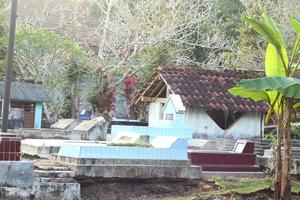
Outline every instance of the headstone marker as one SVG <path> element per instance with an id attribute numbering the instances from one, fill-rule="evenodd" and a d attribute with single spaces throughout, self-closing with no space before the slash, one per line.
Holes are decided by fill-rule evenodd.
<path id="1" fill-rule="evenodd" d="M 76 126 L 80 124 L 80 120 L 72 119 L 60 119 L 60 120 L 51 126 L 51 128 L 60 129 L 67 130 L 71 130 L 76 127 Z"/>
<path id="2" fill-rule="evenodd" d="M 106 140 L 107 128 L 107 122 L 103 119 L 105 118 L 98 118 L 95 120 L 87 120 L 83 121 L 77 126 L 72 130 L 72 133 L 77 134 L 81 134 L 81 139 L 84 140 Z"/>

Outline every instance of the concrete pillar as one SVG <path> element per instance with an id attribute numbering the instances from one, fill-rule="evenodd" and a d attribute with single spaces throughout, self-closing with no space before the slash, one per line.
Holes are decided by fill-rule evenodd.
<path id="1" fill-rule="evenodd" d="M 35 111 L 34 128 L 41 128 L 42 116 L 42 111 L 43 105 L 42 107 L 42 102 L 36 102 L 35 105 Z"/>

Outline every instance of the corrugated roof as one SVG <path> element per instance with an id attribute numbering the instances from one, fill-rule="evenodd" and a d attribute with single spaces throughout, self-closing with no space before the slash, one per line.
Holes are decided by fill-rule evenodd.
<path id="1" fill-rule="evenodd" d="M 45 87 L 41 84 L 37 84 L 25 82 L 12 82 L 10 96 L 11 100 L 27 102 L 47 102 L 51 101 L 51 99 L 48 94 L 48 92 Z M 3 98 L 4 94 L 4 81 L 0 81 L 0 97 Z"/>

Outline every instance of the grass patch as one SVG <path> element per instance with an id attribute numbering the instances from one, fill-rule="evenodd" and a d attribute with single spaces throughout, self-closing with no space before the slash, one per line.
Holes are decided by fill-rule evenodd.
<path id="1" fill-rule="evenodd" d="M 226 180 L 219 178 L 214 178 L 215 183 L 221 187 L 222 187 L 222 189 L 228 192 L 235 192 L 241 194 L 248 194 L 267 189 L 271 188 L 272 184 L 272 179 L 270 178 L 253 179 L 245 178 L 240 179 Z"/>
<path id="2" fill-rule="evenodd" d="M 293 193 L 298 193 L 296 194 L 300 193 L 300 182 L 298 181 L 292 181 L 292 185 L 291 189 Z"/>
<path id="3" fill-rule="evenodd" d="M 110 143 L 106 145 L 109 146 L 120 146 L 135 147 L 148 147 L 146 148 L 152 147 L 152 145 L 148 143 L 138 142 L 134 143 Z"/>
<path id="4" fill-rule="evenodd" d="M 246 178 L 227 179 L 217 178 L 218 177 L 211 179 L 216 183 L 214 184 L 220 187 L 219 189 L 212 189 L 208 191 L 206 191 L 196 192 L 183 197 L 166 197 L 161 199 L 164 200 L 190 200 L 206 198 L 214 198 L 218 199 L 218 197 L 232 193 L 237 193 L 241 195 L 246 195 L 261 191 L 268 189 L 272 189 L 273 191 L 273 179 L 270 177 L 256 179 Z M 292 193 L 296 194 L 300 194 L 300 181 L 294 181 L 296 180 L 292 181 Z"/>

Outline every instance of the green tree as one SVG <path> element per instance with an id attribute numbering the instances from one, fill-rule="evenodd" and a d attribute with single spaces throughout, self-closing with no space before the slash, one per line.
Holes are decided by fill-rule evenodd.
<path id="1" fill-rule="evenodd" d="M 72 99 L 71 112 L 74 117 L 74 100 L 80 89 L 80 85 L 79 82 L 86 73 L 91 72 L 88 68 L 91 61 L 89 52 L 86 51 L 81 48 L 78 43 L 63 38 L 55 33 L 48 31 L 36 29 L 22 29 L 22 28 L 17 31 L 15 41 L 15 64 L 14 66 L 15 78 L 41 80 L 47 88 L 48 88 L 53 101 L 51 105 L 50 105 L 53 111 L 61 111 L 65 96 Z M 7 46 L 7 37 L 2 37 L 0 40 L 0 45 Z M 70 102 L 67 98 L 65 102 Z"/>
<path id="2" fill-rule="evenodd" d="M 265 101 L 269 106 L 269 110 L 266 119 L 267 122 L 273 114 L 277 127 L 277 134 L 276 155 L 274 185 L 275 190 L 274 199 L 277 200 L 286 200 L 291 199 L 291 180 L 290 176 L 291 164 L 291 132 L 290 128 L 291 124 L 291 117 L 293 109 L 297 106 L 296 99 L 300 99 L 300 80 L 292 77 L 300 64 L 300 56 L 299 52 L 300 42 L 300 21 L 293 17 L 290 18 L 290 23 L 297 34 L 297 38 L 294 42 L 294 46 L 290 52 L 288 52 L 285 41 L 282 34 L 271 17 L 264 15 L 264 21 L 263 23 L 250 18 L 243 18 L 244 21 L 252 26 L 252 27 L 268 44 L 265 57 L 265 73 L 267 77 L 249 80 L 245 80 L 238 83 L 236 87 L 230 89 L 229 92 L 233 94 L 246 98 L 250 98 L 256 101 Z M 281 148 L 283 144 L 284 150 L 283 157 L 281 154 Z"/>

